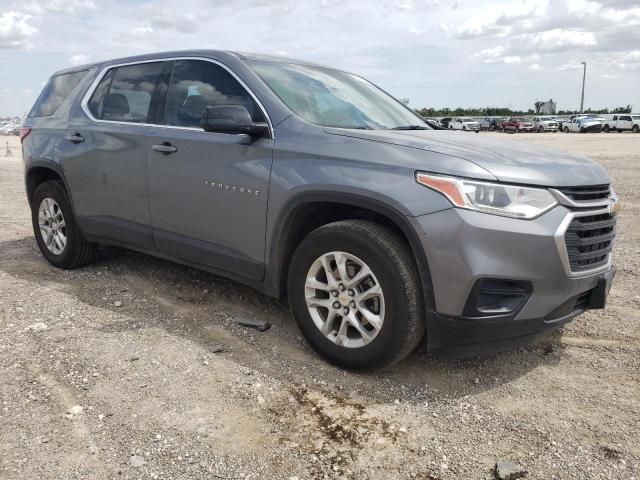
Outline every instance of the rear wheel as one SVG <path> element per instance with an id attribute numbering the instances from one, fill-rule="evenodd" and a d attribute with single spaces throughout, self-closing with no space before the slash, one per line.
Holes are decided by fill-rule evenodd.
<path id="1" fill-rule="evenodd" d="M 34 194 L 31 202 L 33 230 L 40 250 L 49 263 L 59 268 L 70 269 L 86 265 L 92 261 L 95 255 L 96 245 L 88 242 L 83 238 L 75 219 L 68 194 L 61 182 L 55 181 L 47 181 L 38 186 Z"/>
<path id="2" fill-rule="evenodd" d="M 609 133 L 610 131 L 610 129 L 609 125 L 605 125 L 603 128 L 603 130 L 605 133 Z"/>
<path id="3" fill-rule="evenodd" d="M 539 133 L 543 133 L 544 131 L 544 129 L 541 125 L 538 130 Z"/>
<path id="4" fill-rule="evenodd" d="M 569 129 L 568 127 L 564 127 L 564 131 L 565 133 L 569 133 Z"/>
<path id="5" fill-rule="evenodd" d="M 639 133 L 640 131 L 640 126 L 636 124 L 636 125 L 633 126 L 632 131 L 634 133 Z"/>
<path id="6" fill-rule="evenodd" d="M 363 369 L 380 368 L 399 361 L 411 352 L 422 338 L 425 328 L 418 275 L 414 267 L 415 262 L 403 241 L 392 232 L 372 222 L 356 220 L 348 220 L 322 226 L 303 239 L 293 256 L 288 277 L 288 296 L 293 315 L 302 333 L 314 349 L 329 361 L 344 368 Z"/>

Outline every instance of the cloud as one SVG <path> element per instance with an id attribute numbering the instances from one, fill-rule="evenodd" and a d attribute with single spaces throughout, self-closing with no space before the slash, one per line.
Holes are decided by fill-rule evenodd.
<path id="1" fill-rule="evenodd" d="M 89 56 L 84 54 L 75 54 L 69 58 L 69 63 L 73 66 L 77 66 L 85 64 L 89 62 Z"/>
<path id="2" fill-rule="evenodd" d="M 94 10 L 97 8 L 95 2 L 92 0 L 33 0 L 25 2 L 25 5 L 29 11 L 40 14 L 48 11 L 57 12 L 63 12 L 71 14 L 76 14 L 83 11 Z"/>
<path id="3" fill-rule="evenodd" d="M 539 16 L 543 6 L 534 2 L 527 1 L 520 3 L 511 3 L 496 12 L 495 7 L 485 9 L 476 15 L 468 19 L 458 27 L 454 29 L 456 37 L 464 39 L 482 37 L 503 37 L 512 33 L 520 24 L 530 21 Z"/>
<path id="4" fill-rule="evenodd" d="M 596 35 L 592 32 L 586 31 L 567 31 L 560 29 L 554 29 L 548 31 L 522 35 L 515 37 L 511 44 L 511 50 L 520 51 L 550 52 L 559 51 L 565 51 L 569 49 L 589 47 L 597 45 Z"/>
<path id="5" fill-rule="evenodd" d="M 30 23 L 33 16 L 26 14 L 13 11 L 9 11 L 0 14 L 0 49 L 27 49 L 32 47 L 31 39 L 36 35 L 37 29 Z"/>
<path id="6" fill-rule="evenodd" d="M 532 71 L 536 72 L 541 70 L 543 68 L 538 64 L 531 64 L 527 69 L 531 71 Z"/>

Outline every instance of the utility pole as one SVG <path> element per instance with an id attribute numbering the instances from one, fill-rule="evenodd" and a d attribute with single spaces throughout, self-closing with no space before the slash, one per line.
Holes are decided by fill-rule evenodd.
<path id="1" fill-rule="evenodd" d="M 580 113 L 584 113 L 584 93 L 585 89 L 586 69 L 586 62 L 580 62 L 583 66 L 583 76 L 582 89 L 581 100 Z"/>

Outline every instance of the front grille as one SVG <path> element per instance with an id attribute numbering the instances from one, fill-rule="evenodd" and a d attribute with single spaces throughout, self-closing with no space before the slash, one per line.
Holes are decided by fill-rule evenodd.
<path id="1" fill-rule="evenodd" d="M 616 217 L 608 213 L 574 217 L 565 234 L 565 242 L 571 270 L 575 273 L 593 269 L 607 264 L 609 255 L 612 249 L 615 232 Z"/>
<path id="2" fill-rule="evenodd" d="M 605 199 L 609 197 L 611 193 L 610 185 L 607 184 L 603 185 L 574 187 L 568 187 L 558 188 L 559 191 L 572 200 L 577 202 L 586 201 Z"/>

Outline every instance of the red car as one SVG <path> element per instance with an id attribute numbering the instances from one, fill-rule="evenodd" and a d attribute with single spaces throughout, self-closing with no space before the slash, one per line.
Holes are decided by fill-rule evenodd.
<path id="1" fill-rule="evenodd" d="M 502 126 L 502 131 L 512 131 L 516 132 L 523 131 L 528 131 L 530 132 L 534 130 L 534 123 L 528 120 L 523 117 L 512 117 L 507 120 L 503 121 Z"/>

